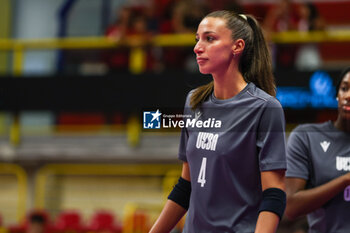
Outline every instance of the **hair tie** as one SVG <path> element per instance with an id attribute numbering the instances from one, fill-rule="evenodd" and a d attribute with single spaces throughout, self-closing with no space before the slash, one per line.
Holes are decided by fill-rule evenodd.
<path id="1" fill-rule="evenodd" d="M 247 16 L 244 14 L 240 14 L 238 15 L 247 21 Z"/>

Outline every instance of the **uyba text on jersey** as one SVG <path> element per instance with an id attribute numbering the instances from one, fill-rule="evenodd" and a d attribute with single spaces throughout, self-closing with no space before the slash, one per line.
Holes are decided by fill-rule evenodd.
<path id="1" fill-rule="evenodd" d="M 339 171 L 350 171 L 350 157 L 341 157 L 337 156 L 336 159 L 336 169 Z"/>
<path id="2" fill-rule="evenodd" d="M 216 134 L 204 132 L 199 132 L 197 138 L 196 147 L 197 149 L 201 149 L 215 151 L 219 135 L 220 134 Z"/>

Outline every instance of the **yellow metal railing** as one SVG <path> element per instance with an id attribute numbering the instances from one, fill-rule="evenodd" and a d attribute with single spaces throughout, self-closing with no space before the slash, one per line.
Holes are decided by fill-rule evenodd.
<path id="1" fill-rule="evenodd" d="M 17 207 L 16 211 L 17 215 L 17 222 L 19 222 L 24 218 L 26 213 L 27 191 L 27 175 L 23 168 L 15 164 L 4 163 L 0 163 L 0 174 L 7 175 L 14 175 L 16 178 L 18 183 L 17 200 Z"/>
<path id="2" fill-rule="evenodd" d="M 147 44 L 154 46 L 164 47 L 171 46 L 193 46 L 195 43 L 195 34 L 166 34 L 164 35 L 157 35 L 150 39 L 145 39 L 144 37 L 132 36 L 124 40 L 116 41 L 103 37 L 90 37 L 62 38 L 40 39 L 15 39 L 17 40 L 0 39 L 0 50 L 8 51 L 12 51 L 16 54 L 13 58 L 13 72 L 20 74 L 23 65 L 24 51 L 29 50 L 69 49 L 91 49 L 116 48 L 121 45 L 129 46 L 132 48 L 131 53 L 131 59 L 139 59 L 141 55 L 133 55 L 133 53 L 140 54 L 140 47 Z M 273 43 L 308 43 L 313 42 L 317 43 L 324 42 L 350 42 L 350 30 L 329 30 L 325 31 L 303 32 L 293 31 L 278 33 L 271 33 L 270 38 Z M 140 63 L 138 62 L 130 62 L 133 63 Z"/>
<path id="3" fill-rule="evenodd" d="M 38 50 L 61 49 L 83 49 L 106 48 L 110 48 L 117 47 L 121 45 L 125 45 L 133 47 L 136 47 L 148 44 L 161 47 L 175 46 L 182 47 L 195 45 L 195 34 L 164 34 L 162 35 L 157 35 L 150 39 L 145 40 L 143 37 L 137 36 L 131 36 L 124 40 L 115 41 L 105 37 L 84 37 L 62 38 L 30 39 L 0 39 L 0 50 L 11 51 L 15 50 L 16 46 L 20 46 L 22 50 Z M 313 42 L 317 43 L 320 42 L 350 42 L 350 30 L 327 30 L 325 31 L 302 32 L 296 31 L 291 31 L 276 33 L 272 33 L 270 36 L 271 41 L 275 43 L 306 43 Z"/>
<path id="4" fill-rule="evenodd" d="M 14 46 L 20 45 L 26 50 L 30 49 L 33 50 L 63 49 L 82 49 L 105 48 L 110 48 L 117 47 L 121 45 L 135 46 L 139 46 L 144 45 L 148 43 L 157 46 L 165 47 L 166 46 L 189 46 L 195 43 L 195 34 L 166 34 L 155 36 L 149 40 L 144 40 L 143 37 L 137 36 L 131 36 L 124 40 L 115 41 L 111 39 L 104 37 L 84 37 L 62 38 L 31 39 L 17 39 L 13 40 L 3 39 L 0 40 L 0 50 L 14 50 Z"/>
<path id="5" fill-rule="evenodd" d="M 166 176 L 169 171 L 174 170 L 180 170 L 181 166 L 178 164 L 50 164 L 46 165 L 39 170 L 36 176 L 35 192 L 36 192 L 35 206 L 38 208 L 45 208 L 45 190 L 47 183 L 48 176 L 53 175 L 102 175 L 125 176 Z"/>
<path id="6" fill-rule="evenodd" d="M 281 43 L 285 44 L 292 43 L 310 43 L 333 42 L 350 42 L 350 30 L 327 30 L 323 31 L 302 32 L 298 31 L 292 31 L 277 33 L 273 33 L 271 36 L 271 41 L 275 43 Z"/>

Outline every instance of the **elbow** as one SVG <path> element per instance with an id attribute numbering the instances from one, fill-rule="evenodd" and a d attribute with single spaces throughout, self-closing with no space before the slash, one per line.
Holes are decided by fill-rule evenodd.
<path id="1" fill-rule="evenodd" d="M 288 220 L 294 220 L 299 216 L 297 212 L 297 208 L 296 208 L 297 206 L 295 202 L 294 202 L 292 197 L 288 197 L 287 195 L 287 202 L 285 211 L 284 215 L 286 216 Z"/>
<path id="2" fill-rule="evenodd" d="M 292 211 L 286 208 L 284 215 L 285 215 L 287 219 L 292 221 L 296 219 L 297 215 Z"/>

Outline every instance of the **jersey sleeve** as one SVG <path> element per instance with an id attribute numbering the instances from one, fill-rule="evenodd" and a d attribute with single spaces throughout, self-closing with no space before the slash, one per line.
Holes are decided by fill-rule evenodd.
<path id="1" fill-rule="evenodd" d="M 282 169 L 286 169 L 286 151 L 285 128 L 285 122 L 284 113 L 281 105 L 275 98 L 271 97 L 266 103 L 259 123 L 257 135 L 257 146 L 258 150 L 259 162 L 260 171 L 265 171 Z"/>
<path id="2" fill-rule="evenodd" d="M 287 150 L 287 168 L 286 177 L 290 177 L 301 178 L 307 180 L 309 179 L 309 165 L 308 152 L 307 145 L 305 144 L 307 141 L 305 137 L 305 132 L 304 132 L 298 128 L 294 129 L 296 130 L 293 130 L 288 139 Z"/>
<path id="3" fill-rule="evenodd" d="M 186 128 L 182 128 L 181 131 L 180 141 L 179 148 L 178 158 L 183 161 L 186 162 L 187 162 L 186 150 L 187 146 L 188 137 L 188 133 Z"/>

